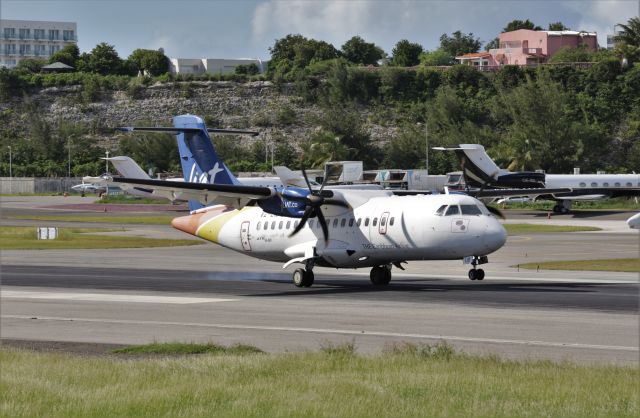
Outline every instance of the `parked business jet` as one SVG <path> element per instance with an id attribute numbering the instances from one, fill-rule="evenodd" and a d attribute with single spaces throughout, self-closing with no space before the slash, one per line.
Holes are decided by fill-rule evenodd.
<path id="1" fill-rule="evenodd" d="M 464 178 L 468 187 L 483 188 L 520 188 L 525 189 L 536 188 L 551 189 L 546 193 L 534 192 L 525 190 L 521 195 L 543 200 L 553 200 L 557 202 L 553 209 L 557 213 L 569 213 L 573 201 L 589 201 L 628 196 L 640 196 L 640 174 L 547 174 L 540 172 L 513 172 L 499 168 L 487 154 L 483 146 L 478 144 L 461 144 L 457 147 L 450 148 L 438 147 L 433 148 L 439 150 L 454 151 L 460 159 Z M 551 190 L 556 189 L 562 190 L 564 187 L 565 191 Z"/>
<path id="2" fill-rule="evenodd" d="M 506 232 L 500 223 L 483 204 L 471 196 L 460 194 L 397 196 L 392 191 L 347 189 L 326 190 L 323 185 L 315 189 L 302 170 L 306 186 L 266 187 L 242 185 L 218 157 L 201 118 L 190 114 L 174 117 L 174 127 L 162 130 L 176 132 L 185 179 L 182 183 L 149 179 L 113 178 L 123 188 L 144 187 L 167 197 L 188 200 L 192 211 L 190 215 L 173 219 L 172 225 L 182 231 L 256 258 L 283 263 L 283 269 L 297 263 L 304 265 L 293 273 L 293 283 L 300 287 L 312 286 L 314 279 L 313 269 L 315 265 L 338 268 L 371 268 L 370 279 L 375 285 L 386 285 L 390 282 L 392 265 L 402 269 L 402 263 L 412 260 L 449 260 L 462 259 L 473 266 L 468 275 L 471 280 L 483 280 L 485 273 L 476 266 L 488 262 L 487 255 L 501 248 L 506 243 Z M 138 128 L 124 128 L 132 132 Z"/>

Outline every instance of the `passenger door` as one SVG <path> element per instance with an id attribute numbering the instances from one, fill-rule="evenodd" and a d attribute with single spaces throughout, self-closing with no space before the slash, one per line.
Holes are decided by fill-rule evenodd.
<path id="1" fill-rule="evenodd" d="M 241 243 L 244 251 L 251 251 L 249 230 L 250 224 L 250 222 L 249 221 L 245 221 L 241 223 L 241 229 L 240 231 Z"/>

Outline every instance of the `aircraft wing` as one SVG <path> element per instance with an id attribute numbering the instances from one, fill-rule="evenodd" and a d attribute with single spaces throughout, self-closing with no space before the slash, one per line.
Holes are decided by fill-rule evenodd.
<path id="1" fill-rule="evenodd" d="M 143 131 L 156 132 L 161 132 L 177 134 L 181 132 L 191 132 L 196 133 L 201 132 L 201 128 L 186 128 L 164 127 L 117 127 L 116 130 L 123 132 Z M 209 132 L 219 134 L 228 134 L 232 135 L 237 134 L 244 134 L 248 135 L 255 136 L 259 135 L 259 132 L 247 130 L 231 129 L 207 128 L 206 130 Z"/>
<path id="2" fill-rule="evenodd" d="M 113 177 L 112 182 L 118 184 L 122 188 L 126 190 L 131 188 L 142 189 L 156 195 L 165 197 L 171 200 L 196 200 L 206 205 L 213 203 L 222 204 L 239 209 L 247 205 L 250 201 L 255 200 L 265 199 L 275 195 L 275 190 L 265 187 L 260 187 L 236 185 L 182 182 L 147 179 Z"/>
<path id="3" fill-rule="evenodd" d="M 522 189 L 495 189 L 471 190 L 465 193 L 477 198 L 498 198 L 512 196 L 522 196 L 535 197 L 544 195 L 548 195 L 560 193 L 569 193 L 574 190 L 570 188 L 540 188 Z"/>

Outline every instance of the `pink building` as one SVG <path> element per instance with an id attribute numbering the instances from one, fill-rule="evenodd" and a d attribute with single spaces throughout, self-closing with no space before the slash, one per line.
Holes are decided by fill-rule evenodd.
<path id="1" fill-rule="evenodd" d="M 598 47 L 597 40 L 597 34 L 593 32 L 563 31 L 536 31 L 524 29 L 501 33 L 499 37 L 499 48 L 490 50 L 486 52 L 472 53 L 456 57 L 460 63 L 482 67 L 489 67 L 507 65 L 534 66 L 545 62 L 563 48 L 584 46 L 591 51 L 596 51 Z"/>

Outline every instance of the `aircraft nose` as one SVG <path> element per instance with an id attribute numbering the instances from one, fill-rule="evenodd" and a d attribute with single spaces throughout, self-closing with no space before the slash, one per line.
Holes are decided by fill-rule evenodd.
<path id="1" fill-rule="evenodd" d="M 507 237 L 507 233 L 504 227 L 496 220 L 491 220 L 488 224 L 484 240 L 485 244 L 491 252 L 495 251 L 502 247 L 506 243 Z"/>

